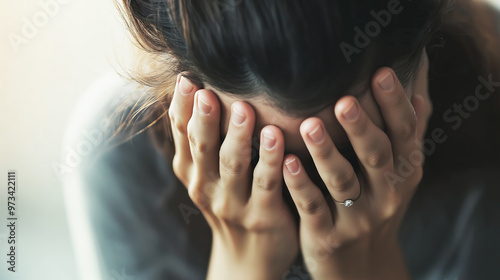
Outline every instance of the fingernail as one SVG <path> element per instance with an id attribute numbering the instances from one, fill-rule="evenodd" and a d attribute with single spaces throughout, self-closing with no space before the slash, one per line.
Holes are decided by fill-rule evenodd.
<path id="1" fill-rule="evenodd" d="M 384 77 L 379 80 L 379 86 L 385 91 L 391 91 L 394 87 L 394 79 L 392 74 L 390 73 L 392 72 L 388 72 Z"/>
<path id="2" fill-rule="evenodd" d="M 322 125 L 317 125 L 317 126 L 312 132 L 308 133 L 308 135 L 314 143 L 319 143 L 323 140 L 324 136 L 323 130 L 321 126 Z"/>
<path id="3" fill-rule="evenodd" d="M 299 171 L 299 167 L 298 163 L 295 158 L 294 159 L 286 161 L 285 164 L 285 165 L 290 173 L 293 175 L 297 174 Z"/>
<path id="4" fill-rule="evenodd" d="M 188 79 L 182 76 L 180 80 L 180 86 L 179 84 L 180 90 L 180 92 L 185 95 L 186 95 L 190 94 L 194 87 Z"/>
<path id="5" fill-rule="evenodd" d="M 263 134 L 263 143 L 264 147 L 266 150 L 270 150 L 274 147 L 276 143 L 276 139 L 270 134 L 269 133 L 264 131 Z"/>
<path id="6" fill-rule="evenodd" d="M 244 123 L 245 119 L 245 114 L 240 111 L 242 109 L 237 109 L 238 105 L 233 104 L 232 106 L 232 110 L 231 119 L 234 124 L 238 126 L 240 126 Z"/>
<path id="7" fill-rule="evenodd" d="M 202 113 L 206 115 L 210 113 L 211 109 L 211 107 L 207 101 L 206 101 L 202 95 L 198 95 L 198 108 Z"/>
<path id="8" fill-rule="evenodd" d="M 352 104 L 349 108 L 344 110 L 342 114 L 345 120 L 346 119 L 348 121 L 353 121 L 358 117 L 359 113 L 357 106 L 358 105 L 354 102 L 352 102 Z"/>

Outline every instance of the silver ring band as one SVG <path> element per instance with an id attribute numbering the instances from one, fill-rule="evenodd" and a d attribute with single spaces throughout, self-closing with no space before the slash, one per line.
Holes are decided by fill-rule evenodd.
<path id="1" fill-rule="evenodd" d="M 353 199 L 347 199 L 343 202 L 340 202 L 334 199 L 333 200 L 337 203 L 345 206 L 346 207 L 351 207 L 354 203 L 357 199 L 358 200 L 362 193 L 362 188 L 360 184 L 360 191 L 357 197 Z"/>

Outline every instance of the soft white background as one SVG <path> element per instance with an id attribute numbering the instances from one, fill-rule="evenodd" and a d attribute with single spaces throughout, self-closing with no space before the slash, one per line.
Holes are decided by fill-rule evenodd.
<path id="1" fill-rule="evenodd" d="M 79 98 L 92 82 L 117 67 L 117 57 L 123 57 L 123 47 L 127 41 L 124 28 L 111 0 L 66 0 L 58 2 L 51 0 L 0 0 L 0 183 L 0 242 L 0 279 L 62 279 L 67 280 L 78 279 L 64 203 L 61 183 L 52 168 L 53 162 L 60 162 L 61 145 L 68 119 Z M 18 171 L 17 210 L 18 221 L 17 236 L 17 273 L 6 271 L 7 237 L 6 217 L 7 211 L 7 172 L 10 168 Z M 45 12 L 41 3 L 57 3 L 59 10 L 50 15 L 27 42 L 16 47 L 10 42 L 9 35 L 16 34 L 21 36 L 25 18 L 34 23 L 33 17 Z M 43 14 L 38 20 L 43 23 Z"/>
<path id="2" fill-rule="evenodd" d="M 79 98 L 92 82 L 113 70 L 117 60 L 124 57 L 124 47 L 127 41 L 124 29 L 111 0 L 60 0 L 59 10 L 49 17 L 45 25 L 41 26 L 27 42 L 16 47 L 10 43 L 9 34 L 21 35 L 25 17 L 33 23 L 33 16 L 44 11 L 40 3 L 51 2 L 56 0 L 0 0 L 0 181 L 0 275 L 0 279 L 65 279 L 79 279 L 69 233 L 61 183 L 52 168 L 52 164 L 60 160 L 62 138 L 70 115 Z M 18 171 L 18 229 L 17 273 L 9 273 L 6 268 L 6 239 L 7 235 L 6 218 L 7 172 L 10 168 Z M 500 0 L 495 0 L 496 5 L 500 7 Z"/>

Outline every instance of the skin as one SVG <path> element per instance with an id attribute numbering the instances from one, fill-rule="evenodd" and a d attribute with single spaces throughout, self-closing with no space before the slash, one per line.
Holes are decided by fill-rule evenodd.
<path id="1" fill-rule="evenodd" d="M 253 135 L 257 140 L 260 131 L 267 126 L 273 126 L 279 128 L 285 140 L 285 149 L 286 153 L 292 153 L 298 156 L 303 163 L 308 173 L 317 184 L 322 184 L 314 166 L 313 161 L 299 132 L 302 123 L 305 118 L 294 118 L 276 110 L 268 101 L 261 98 L 246 99 L 244 103 L 239 102 L 240 99 L 227 93 L 221 93 L 215 90 L 211 86 L 206 87 L 213 92 L 219 100 L 221 104 L 221 134 L 224 137 L 229 127 L 231 111 L 231 105 L 234 103 L 243 114 L 248 115 L 253 109 L 255 116 L 255 126 Z M 325 128 L 338 147 L 343 147 L 349 144 L 349 140 L 344 130 L 335 116 L 334 110 L 334 106 L 330 106 L 312 116 L 320 119 L 324 124 Z M 360 104 L 378 127 L 383 128 L 384 124 L 378 107 L 372 95 L 367 92 L 358 100 Z M 200 94 L 207 98 L 208 103 L 214 102 L 213 97 L 204 92 Z M 345 195 L 353 197 L 357 194 L 353 192 Z"/>
<path id="2" fill-rule="evenodd" d="M 200 90 L 179 76 L 169 114 L 176 151 L 173 160 L 174 173 L 187 188 L 190 197 L 203 213 L 212 230 L 213 240 L 208 279 L 246 279 L 279 279 L 292 263 L 300 248 L 313 279 L 410 279 L 397 239 L 397 232 L 407 206 L 422 176 L 421 162 L 416 165 L 413 174 L 403 176 L 397 172 L 398 156 L 408 158 L 412 152 L 421 150 L 421 142 L 432 107 L 428 98 L 427 85 L 428 60 L 425 54 L 415 84 L 406 93 L 390 68 L 380 68 L 372 78 L 372 91 L 359 100 L 351 96 L 342 97 L 336 104 L 306 119 L 292 118 L 282 115 L 256 100 L 236 101 L 223 94 L 204 89 Z M 347 142 L 352 144 L 361 165 L 361 170 L 355 170 L 336 148 Z M 300 225 L 296 224 L 281 194 L 282 187 L 287 187 L 300 215 Z M 250 164 L 252 136 L 260 133 L 259 161 L 254 169 Z M 350 209 L 335 202 L 357 197 L 362 187 L 363 193 Z M 343 114 L 354 105 L 359 113 L 348 119 Z M 320 192 L 318 181 L 328 189 L 329 194 L 325 196 Z M 386 177 L 389 173 L 404 179 L 389 182 Z M 307 169 L 317 169 L 317 178 L 310 177 Z M 225 136 L 221 146 L 221 134 Z"/>
<path id="3" fill-rule="evenodd" d="M 301 160 L 305 168 L 313 181 L 318 185 L 323 185 L 320 177 L 314 165 L 313 161 L 299 132 L 300 126 L 305 118 L 294 118 L 276 110 L 265 97 L 259 97 L 245 100 L 240 104 L 241 99 L 229 93 L 222 92 L 215 90 L 212 86 L 206 85 L 207 92 L 200 92 L 200 95 L 207 99 L 207 103 L 211 104 L 216 101 L 212 94 L 213 92 L 220 103 L 221 133 L 221 138 L 224 138 L 228 130 L 231 113 L 231 106 L 234 102 L 242 112 L 247 115 L 253 110 L 255 115 L 255 125 L 253 136 L 255 139 L 259 139 L 259 134 L 264 127 L 271 125 L 279 128 L 285 139 L 285 152 L 297 155 Z M 321 120 L 324 124 L 326 130 L 339 150 L 343 150 L 346 146 L 350 146 L 348 137 L 335 115 L 334 108 L 334 104 L 313 115 Z M 360 105 L 375 125 L 383 130 L 385 129 L 385 124 L 379 108 L 371 91 L 365 91 L 358 100 Z M 424 50 L 419 75 L 425 72 L 428 66 L 428 57 Z M 414 89 L 412 86 L 405 89 L 406 96 L 411 100 Z M 355 197 L 357 193 L 353 190 L 343 196 L 344 200 L 350 197 Z"/>

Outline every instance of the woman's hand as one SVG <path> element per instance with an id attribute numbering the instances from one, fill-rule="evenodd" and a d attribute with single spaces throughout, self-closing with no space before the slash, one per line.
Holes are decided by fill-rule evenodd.
<path id="1" fill-rule="evenodd" d="M 326 198 L 307 175 L 299 159 L 294 155 L 286 155 L 283 167 L 284 179 L 300 215 L 300 236 L 301 248 L 307 268 L 314 279 L 410 279 L 397 239 L 399 227 L 407 207 L 423 175 L 422 166 L 424 158 L 421 147 L 421 142 L 431 110 L 427 92 L 427 70 L 418 78 L 426 81 L 418 81 L 414 89 L 413 107 L 393 71 L 389 68 L 381 68 L 373 77 L 372 90 L 386 124 L 387 133 L 378 128 L 362 109 L 356 98 L 349 96 L 341 98 L 337 103 L 335 109 L 336 116 L 346 132 L 360 163 L 361 169 L 357 174 L 352 166 L 337 150 L 320 119 L 316 118 L 308 118 L 301 124 L 300 131 L 317 169 L 330 194 Z M 350 199 L 355 199 L 352 194 L 359 194 L 363 190 L 352 206 L 347 207 L 340 203 Z M 424 68 L 429 67 L 424 63 Z"/>
<path id="2" fill-rule="evenodd" d="M 282 192 L 284 145 L 283 135 L 277 127 L 267 126 L 261 132 L 260 158 L 254 170 L 251 166 L 252 136 L 255 118 L 253 109 L 245 102 L 236 102 L 232 104 L 231 119 L 228 132 L 221 146 L 220 141 L 220 106 L 217 97 L 207 89 L 200 90 L 183 77 L 179 76 L 169 113 L 175 148 L 173 167 L 175 174 L 188 189 L 189 196 L 200 209 L 212 229 L 213 239 L 208 275 L 207 279 L 280 279 L 282 274 L 288 269 L 298 254 L 298 238 L 297 226 L 288 207 L 283 200 Z"/>

